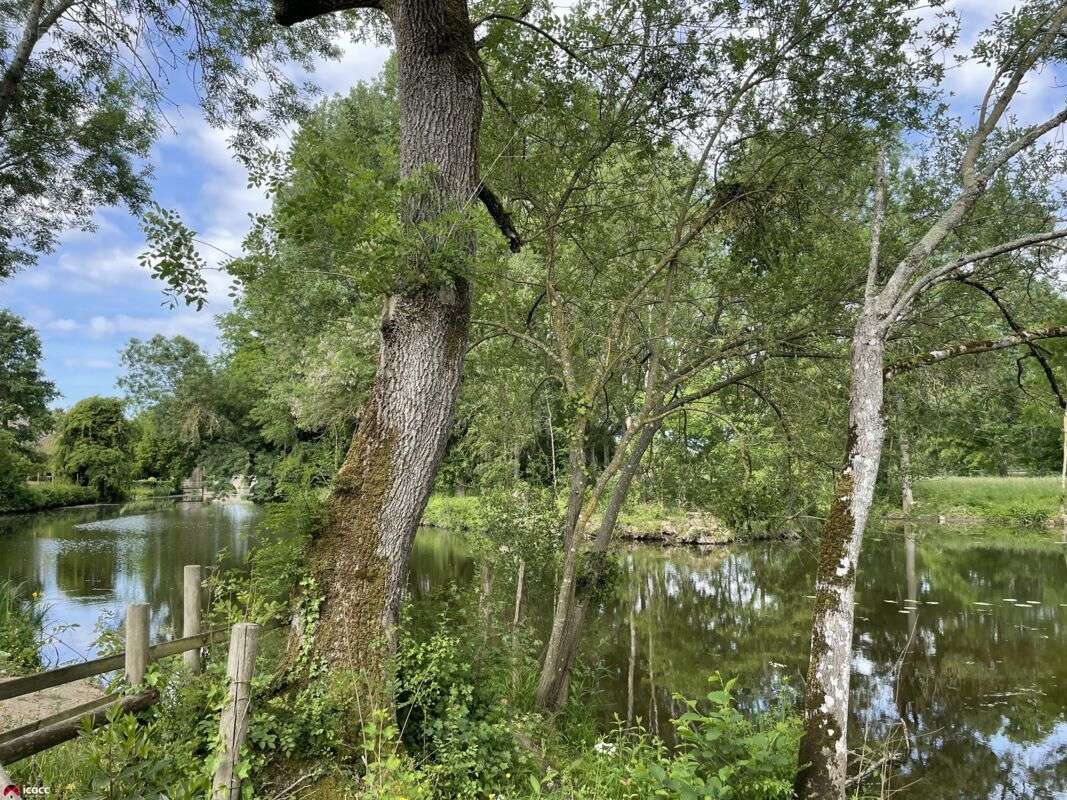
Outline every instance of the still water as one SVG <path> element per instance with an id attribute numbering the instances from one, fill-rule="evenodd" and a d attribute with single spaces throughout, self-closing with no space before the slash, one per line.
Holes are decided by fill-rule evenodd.
<path id="1" fill-rule="evenodd" d="M 1067 548 L 1049 534 L 974 529 L 958 532 L 935 528 L 884 531 L 870 536 L 860 567 L 853 682 L 853 743 L 907 727 L 907 759 L 893 781 L 901 798 L 1067 798 Z M 577 684 L 607 715 L 632 713 L 666 733 L 670 716 L 678 711 L 673 692 L 696 696 L 706 691 L 709 673 L 738 677 L 745 705 L 759 709 L 800 683 L 807 652 L 816 546 L 811 541 L 707 550 L 637 546 L 624 549 L 617 589 L 590 618 L 585 679 Z M 259 509 L 246 505 L 174 504 L 151 507 L 102 507 L 0 519 L 0 577 L 24 582 L 51 606 L 50 623 L 65 626 L 46 656 L 57 662 L 93 654 L 94 627 L 107 614 L 115 625 L 128 601 L 151 604 L 154 638 L 164 638 L 180 628 L 182 565 L 241 562 L 254 538 Z M 482 578 L 460 542 L 444 533 L 424 531 L 416 543 L 410 589 L 416 619 L 455 599 L 451 587 L 479 583 Z M 551 576 L 530 575 L 526 613 L 532 628 L 545 631 L 551 604 Z M 503 606 L 514 590 L 514 575 L 497 573 L 495 594 Z M 511 608 L 498 607 L 496 619 L 510 620 Z"/>

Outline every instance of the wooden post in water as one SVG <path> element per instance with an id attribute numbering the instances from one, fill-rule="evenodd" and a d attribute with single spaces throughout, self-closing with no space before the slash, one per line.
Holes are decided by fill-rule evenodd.
<path id="1" fill-rule="evenodd" d="M 201 631 L 201 608 L 200 599 L 201 593 L 202 571 L 200 565 L 185 565 L 183 579 L 183 637 L 198 635 Z M 201 652 L 198 647 L 183 653 L 184 666 L 192 674 L 198 674 L 201 670 Z"/>
<path id="2" fill-rule="evenodd" d="M 149 605 L 142 603 L 132 603 L 127 606 L 126 630 L 125 674 L 130 687 L 140 686 L 144 681 L 148 658 L 149 618 Z"/>
<path id="3" fill-rule="evenodd" d="M 228 697 L 220 719 L 220 737 L 223 749 L 222 759 L 214 775 L 212 794 L 212 800 L 240 800 L 240 778 L 235 775 L 235 767 L 247 733 L 251 704 L 250 688 L 258 646 L 260 625 L 252 623 L 237 623 L 232 629 L 228 653 L 227 672 L 229 683 Z"/>

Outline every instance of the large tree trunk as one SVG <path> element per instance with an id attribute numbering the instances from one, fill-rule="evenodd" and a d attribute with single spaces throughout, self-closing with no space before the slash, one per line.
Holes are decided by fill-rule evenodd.
<path id="1" fill-rule="evenodd" d="M 845 797 L 847 757 L 847 731 L 857 562 L 874 492 L 884 438 L 883 397 L 884 331 L 873 316 L 865 313 L 857 323 L 851 357 L 850 424 L 845 465 L 837 480 L 831 508 L 821 536 L 809 669 L 807 678 L 805 730 L 798 761 L 803 766 L 796 778 L 796 796 L 801 799 L 838 800 Z"/>
<path id="2" fill-rule="evenodd" d="M 405 199 L 402 214 L 412 242 L 423 242 L 398 269 L 398 288 L 385 302 L 382 319 L 379 362 L 371 393 L 329 502 L 330 518 L 325 530 L 313 542 L 312 567 L 324 599 L 314 650 L 332 665 L 362 669 L 372 677 L 393 645 L 394 628 L 402 600 L 411 548 L 447 439 L 458 394 L 469 325 L 471 290 L 464 276 L 436 274 L 429 263 L 435 252 L 445 247 L 474 255 L 471 235 L 458 230 L 449 238 L 431 226 L 442 213 L 469 205 L 479 187 L 477 147 L 482 108 L 476 50 L 466 4 L 463 0 L 399 0 L 388 7 L 396 42 L 401 139 L 401 174 L 423 178 L 420 188 Z"/>

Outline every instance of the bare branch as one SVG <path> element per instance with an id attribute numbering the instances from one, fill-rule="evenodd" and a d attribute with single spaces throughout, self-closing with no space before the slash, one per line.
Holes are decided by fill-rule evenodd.
<path id="1" fill-rule="evenodd" d="M 1037 360 L 1043 371 L 1050 388 L 1056 398 L 1061 409 L 1067 410 L 1067 401 L 1047 357 L 1046 352 L 1032 341 L 1028 341 L 1027 345 L 1031 355 Z M 997 306 L 1009 327 L 1017 334 L 1022 335 L 1026 332 L 1016 320 L 994 289 L 989 288 L 977 282 L 960 278 L 959 282 L 983 293 Z M 1019 383 L 1021 389 L 1022 365 L 1022 359 L 1019 359 Z"/>
<path id="2" fill-rule="evenodd" d="M 882 229 L 885 215 L 885 149 L 880 147 L 876 157 L 875 178 L 874 213 L 871 228 L 871 235 L 868 270 L 865 291 L 865 298 L 869 301 L 876 294 Z"/>
<path id="3" fill-rule="evenodd" d="M 979 251 L 964 255 L 952 262 L 932 269 L 925 274 L 901 296 L 887 316 L 887 320 L 891 323 L 903 315 L 918 295 L 934 284 L 951 278 L 955 272 L 976 263 L 1030 247 L 1047 245 L 1060 239 L 1067 237 L 1067 229 L 1062 229 L 1033 234 Z"/>

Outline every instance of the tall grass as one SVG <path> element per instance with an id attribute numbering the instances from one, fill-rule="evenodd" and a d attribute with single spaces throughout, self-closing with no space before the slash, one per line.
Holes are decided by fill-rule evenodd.
<path id="1" fill-rule="evenodd" d="M 975 516 L 993 520 L 1041 524 L 1058 514 L 1061 494 L 1060 479 L 1057 475 L 1037 477 L 943 477 L 920 480 L 915 486 L 918 514 L 942 514 L 946 516 Z"/>
<path id="2" fill-rule="evenodd" d="M 36 596 L 25 591 L 25 586 L 5 580 L 0 582 L 0 671 L 13 672 L 18 674 L 36 671 L 42 668 L 40 654 L 44 623 L 47 609 L 39 602 Z"/>

